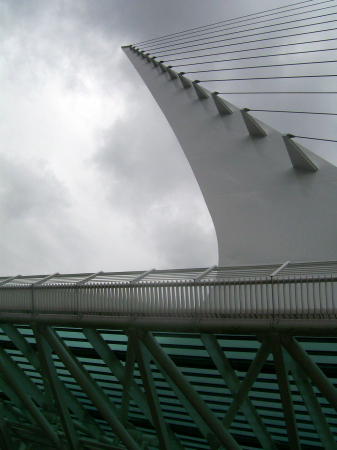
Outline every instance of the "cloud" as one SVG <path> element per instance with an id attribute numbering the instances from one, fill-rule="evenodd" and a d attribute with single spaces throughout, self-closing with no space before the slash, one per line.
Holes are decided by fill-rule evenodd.
<path id="1" fill-rule="evenodd" d="M 47 169 L 45 163 L 41 161 L 29 160 L 18 162 L 0 155 L 0 182 L 1 196 L 0 203 L 3 219 L 7 221 L 25 220 L 30 217 L 35 216 L 47 218 L 50 218 L 56 210 L 65 209 L 70 205 L 69 198 L 69 194 L 64 186 L 59 182 L 51 171 Z"/>
<path id="2" fill-rule="evenodd" d="M 12 161 L 5 156 L 4 170 L 3 205 L 6 217 L 2 235 L 2 254 L 6 256 L 0 269 L 4 274 L 21 273 L 83 272 L 101 270 L 137 270 L 155 266 L 159 268 L 201 266 L 213 263 L 217 256 L 216 243 L 212 223 L 193 175 L 184 155 L 165 119 L 129 62 L 119 49 L 112 51 L 119 37 L 104 40 L 102 31 L 95 33 L 93 27 L 83 27 L 83 22 L 76 16 L 58 17 L 52 6 L 30 16 L 31 11 L 22 11 L 8 21 L 5 43 L 8 68 L 6 73 L 4 94 L 7 108 L 2 124 L 6 154 L 13 154 Z M 43 164 L 36 161 L 49 161 Z"/>
<path id="3" fill-rule="evenodd" d="M 80 237 L 81 233 L 70 223 L 69 216 L 72 200 L 68 191 L 64 186 L 47 167 L 46 163 L 30 159 L 19 162 L 7 157 L 0 156 L 1 229 L 1 254 L 0 271 L 5 274 L 17 273 L 19 271 L 23 274 L 35 272 L 53 272 L 60 268 L 69 267 L 65 262 L 81 257 L 80 248 L 76 245 Z"/>
<path id="4" fill-rule="evenodd" d="M 105 178 L 108 198 L 115 204 L 121 199 L 127 208 L 137 201 L 137 209 L 145 204 L 149 204 L 172 195 L 172 193 L 183 190 L 188 184 L 196 184 L 192 187 L 188 186 L 189 194 L 197 193 L 197 186 L 187 161 L 173 134 L 165 124 L 161 124 L 154 129 L 150 126 L 154 122 L 153 112 L 147 108 L 146 114 L 133 114 L 130 120 L 134 126 L 130 127 L 129 120 L 117 120 L 111 128 L 103 133 L 101 146 L 92 158 L 92 162 Z M 130 128 L 134 129 L 131 135 Z"/>
<path id="5" fill-rule="evenodd" d="M 198 186 L 180 146 L 158 107 L 119 46 L 129 44 L 257 11 L 257 4 L 247 0 L 235 1 L 172 0 L 168 2 L 103 0 L 98 2 L 87 1 L 47 2 L 40 0 L 0 1 L 0 16 L 2 49 L 0 59 L 4 69 L 0 88 L 3 101 L 0 122 L 3 147 L 1 155 L 3 173 L 1 182 L 2 196 L 1 272 L 5 274 L 65 271 L 128 270 L 177 267 L 206 266 L 217 262 L 217 245 L 213 225 Z M 259 103 L 255 96 L 248 105 L 243 98 L 230 98 L 233 103 L 253 108 Z M 312 130 L 304 120 L 295 130 L 284 126 L 284 131 L 298 133 L 300 128 Z M 258 10 L 271 8 L 268 1 L 260 1 Z M 278 0 L 272 7 L 284 6 L 284 0 Z M 261 119 L 271 124 L 271 116 Z"/>

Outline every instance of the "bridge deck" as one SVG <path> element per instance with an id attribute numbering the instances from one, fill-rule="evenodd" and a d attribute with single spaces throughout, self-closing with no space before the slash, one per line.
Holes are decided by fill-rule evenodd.
<path id="1" fill-rule="evenodd" d="M 259 449 L 336 449 L 337 425 L 337 379 L 336 262 L 263 266 L 139 272 L 31 276 L 1 278 L 0 290 L 0 448 L 24 449 L 34 444 L 35 450 L 48 448 L 157 449 Z"/>

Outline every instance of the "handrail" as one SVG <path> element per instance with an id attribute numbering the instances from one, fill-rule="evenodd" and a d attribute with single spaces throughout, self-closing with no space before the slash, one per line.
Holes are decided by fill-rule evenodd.
<path id="1" fill-rule="evenodd" d="M 298 262 L 271 264 L 222 267 L 212 266 L 212 270 L 209 268 L 196 268 L 182 269 L 160 270 L 117 272 L 82 273 L 76 274 L 55 274 L 49 279 L 50 275 L 29 275 L 9 277 L 0 277 L 0 290 L 4 287 L 30 285 L 44 279 L 43 284 L 47 286 L 57 283 L 58 285 L 69 284 L 75 285 L 83 283 L 87 285 L 111 283 L 133 282 L 138 279 L 137 284 L 152 281 L 160 282 L 169 281 L 175 282 L 182 281 L 199 281 L 203 276 L 204 280 L 215 279 L 240 279 L 265 277 L 300 276 L 316 276 L 323 275 L 332 276 L 337 276 L 337 261 L 321 261 L 317 262 Z M 146 280 L 142 279 L 146 274 Z"/>
<path id="2" fill-rule="evenodd" d="M 0 312 L 19 312 L 28 311 L 36 313 L 79 314 L 98 314 L 119 316 L 168 317 L 241 317 L 254 318 L 266 316 L 300 318 L 304 316 L 328 317 L 337 318 L 337 276 L 319 275 L 317 276 L 283 276 L 248 278 L 187 280 L 173 281 L 141 281 L 132 285 L 126 281 L 122 283 L 69 284 L 65 285 L 47 284 L 28 286 L 4 286 L 0 288 Z"/>

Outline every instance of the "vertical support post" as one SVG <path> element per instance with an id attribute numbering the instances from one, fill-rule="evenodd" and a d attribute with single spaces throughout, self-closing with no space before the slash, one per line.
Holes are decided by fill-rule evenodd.
<path id="1" fill-rule="evenodd" d="M 301 450 L 298 433 L 295 414 L 293 406 L 292 397 L 287 372 L 284 361 L 279 335 L 270 335 L 270 340 L 271 341 L 275 367 L 280 393 L 286 427 L 289 441 L 290 450 Z"/>

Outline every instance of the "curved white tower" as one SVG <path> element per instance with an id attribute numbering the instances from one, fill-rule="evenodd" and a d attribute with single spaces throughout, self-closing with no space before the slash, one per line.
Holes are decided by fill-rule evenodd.
<path id="1" fill-rule="evenodd" d="M 220 265 L 237 265 L 279 263 L 286 261 L 312 261 L 337 259 L 337 168 L 267 125 L 210 92 L 206 89 L 158 63 L 129 47 L 122 48 L 146 84 L 167 119 L 183 149 L 199 184 L 214 223 L 218 240 Z"/>

